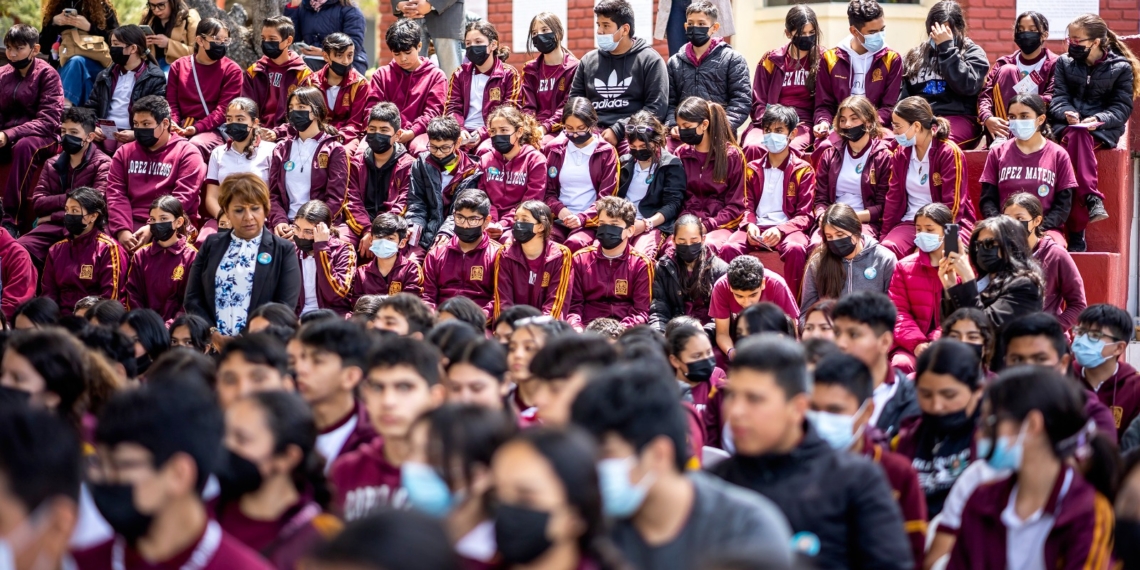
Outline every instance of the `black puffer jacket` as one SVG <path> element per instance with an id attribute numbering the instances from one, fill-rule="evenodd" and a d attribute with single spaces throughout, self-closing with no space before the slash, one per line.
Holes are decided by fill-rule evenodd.
<path id="1" fill-rule="evenodd" d="M 649 218 L 659 212 L 664 216 L 664 222 L 657 227 L 662 233 L 671 234 L 676 220 L 680 213 L 684 203 L 687 179 L 683 166 L 678 158 L 662 148 L 657 168 L 649 185 L 646 195 L 638 204 L 639 211 L 644 218 Z M 617 197 L 626 198 L 635 168 L 635 162 L 631 155 L 625 154 L 619 158 L 621 176 L 616 194 Z"/>
<path id="2" fill-rule="evenodd" d="M 668 62 L 669 88 L 669 103 L 666 124 L 671 127 L 676 125 L 676 109 L 685 98 L 695 96 L 717 103 L 724 107 L 733 130 L 737 131 L 748 120 L 751 109 L 751 87 L 748 65 L 743 55 L 733 49 L 726 43 L 716 43 L 696 66 L 684 48 L 671 56 Z"/>
<path id="3" fill-rule="evenodd" d="M 1051 125 L 1055 133 L 1067 124 L 1065 112 L 1077 112 L 1082 119 L 1094 115 L 1105 124 L 1090 133 L 1100 142 L 1111 147 L 1115 147 L 1133 110 L 1132 94 L 1134 77 L 1130 61 L 1116 52 L 1110 52 L 1106 59 L 1090 67 L 1085 61 L 1076 61 L 1067 54 L 1060 55 L 1054 69 L 1054 94 L 1048 110 Z"/>
<path id="4" fill-rule="evenodd" d="M 423 228 L 419 242 L 420 247 L 429 250 L 434 243 L 437 234 L 442 233 L 449 235 L 453 234 L 454 222 L 449 212 L 444 212 L 442 177 L 439 168 L 429 164 L 430 155 L 429 151 L 423 151 L 412 167 L 410 189 L 408 195 L 405 217 L 409 225 L 416 225 Z M 457 179 L 453 179 L 448 190 L 453 199 L 465 190 L 477 187 L 482 173 L 473 162 L 454 173 Z"/>
<path id="5" fill-rule="evenodd" d="M 673 257 L 665 256 L 657 262 L 652 290 L 653 294 L 649 319 L 649 324 L 656 329 L 663 332 L 667 323 L 675 317 L 687 314 L 686 305 L 687 298 L 682 285 L 681 269 Z M 727 273 L 728 265 L 716 255 L 710 255 L 709 264 L 710 282 L 714 283 L 722 276 Z M 710 300 L 706 298 L 698 301 L 705 304 L 707 313 L 707 306 Z"/>
<path id="6" fill-rule="evenodd" d="M 923 66 L 914 77 L 904 77 L 899 101 L 910 96 L 921 96 L 929 102 L 936 116 L 970 116 L 976 119 L 978 97 L 984 86 L 984 81 L 990 68 L 986 52 L 978 45 L 967 39 L 960 49 L 952 39 L 937 45 L 936 63 L 938 68 L 931 70 Z M 907 57 L 909 71 L 911 59 L 922 57 L 932 47 L 925 45 L 913 49 Z"/>
<path id="7" fill-rule="evenodd" d="M 128 121 L 131 116 L 130 111 L 135 101 L 144 96 L 155 95 L 165 98 L 167 81 L 165 74 L 157 65 L 149 62 L 144 62 L 143 66 L 135 71 L 135 83 L 132 90 L 128 107 Z M 92 108 L 95 112 L 98 119 L 107 119 L 114 94 L 115 83 L 120 76 L 119 66 L 113 65 L 99 73 L 95 80 L 91 95 L 83 106 Z"/>

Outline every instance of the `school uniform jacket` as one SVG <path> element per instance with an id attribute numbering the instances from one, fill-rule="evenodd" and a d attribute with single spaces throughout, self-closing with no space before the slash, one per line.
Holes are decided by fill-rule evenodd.
<path id="1" fill-rule="evenodd" d="M 252 311 L 264 304 L 275 302 L 295 308 L 300 294 L 302 277 L 296 258 L 295 247 L 292 241 L 277 237 L 268 228 L 263 228 L 254 274 L 248 311 Z M 209 236 L 203 244 L 191 268 L 186 291 L 185 309 L 187 313 L 198 315 L 210 323 L 217 323 L 215 296 L 215 274 L 232 240 L 232 232 L 226 231 Z M 268 261 L 262 264 L 262 258 Z"/>
<path id="2" fill-rule="evenodd" d="M 328 123 L 337 129 L 340 142 L 345 143 L 363 136 L 369 113 L 368 102 L 371 97 L 371 85 L 368 79 L 353 66 L 339 84 L 340 89 L 333 105 L 328 114 Z M 326 66 L 310 75 L 307 80 L 309 85 L 318 89 L 322 94 L 322 100 L 327 104 L 327 93 L 330 87 L 327 81 L 329 66 Z"/>
<path id="3" fill-rule="evenodd" d="M 1065 465 L 1058 476 L 1051 495 L 1044 508 L 1044 513 L 1054 516 L 1053 525 L 1047 536 L 1044 546 L 1044 563 L 1046 568 L 1069 570 L 1102 569 L 1109 567 L 1112 552 L 1114 521 L 1112 504 L 1071 467 Z M 1007 529 L 1001 518 L 1018 479 L 1015 473 L 1007 478 L 980 486 L 971 496 L 963 510 L 960 528 L 947 566 L 947 570 L 1005 570 L 1007 566 Z M 1062 501 L 1061 494 L 1066 478 L 1072 479 Z M 1014 549 L 1025 545 L 1012 545 Z"/>
<path id="4" fill-rule="evenodd" d="M 381 273 L 375 261 L 357 266 L 352 282 L 349 298 L 349 304 L 354 307 L 356 303 L 363 295 L 395 295 L 402 292 L 417 296 L 421 296 L 424 279 L 422 269 L 416 255 L 399 252 L 396 256 L 396 260 L 390 272 L 386 276 Z"/>
<path id="5" fill-rule="evenodd" d="M 466 152 L 457 151 L 457 163 L 452 170 L 453 176 L 446 186 L 443 185 L 443 171 L 430 157 L 430 153 L 424 150 L 414 163 L 411 170 L 411 180 L 405 215 L 408 224 L 423 228 L 418 245 L 425 250 L 431 249 L 438 234 L 453 236 L 454 221 L 451 215 L 451 205 L 455 198 L 465 190 L 478 187 L 481 176 L 479 165 L 472 160 Z"/>
<path id="6" fill-rule="evenodd" d="M 509 103 L 520 107 L 522 99 L 522 77 L 514 66 L 505 63 L 492 55 L 494 63 L 487 74 L 489 78 L 484 88 L 482 103 L 482 113 L 485 125 L 475 131 L 480 141 L 488 138 L 487 118 L 496 107 Z M 448 88 L 445 113 L 456 119 L 462 129 L 469 130 L 465 125 L 465 119 L 468 113 L 472 75 L 477 72 L 475 65 L 469 61 L 462 64 L 451 76 Z"/>
<path id="7" fill-rule="evenodd" d="M 58 72 L 45 60 L 34 57 L 26 76 L 22 75 L 10 65 L 0 66 L 0 130 L 5 134 L 11 145 L 23 137 L 36 136 L 58 141 L 62 113 L 64 109 L 64 99 L 62 85 Z"/>
<path id="8" fill-rule="evenodd" d="M 544 252 L 542 270 L 531 279 L 530 262 L 522 251 L 521 244 L 513 243 L 496 256 L 494 270 L 494 305 L 492 317 L 497 318 L 501 311 L 514 305 L 529 305 L 540 309 L 546 315 L 561 319 L 565 317 L 566 303 L 573 283 L 572 264 L 572 254 L 567 247 L 548 240 Z"/>
<path id="9" fill-rule="evenodd" d="M 676 152 L 686 172 L 687 195 L 682 212 L 693 214 L 700 218 L 706 231 L 712 231 L 718 229 L 736 229 L 743 218 L 745 209 L 744 182 L 745 159 L 742 151 L 736 145 L 728 145 L 727 174 L 724 181 L 718 182 L 713 180 L 714 160 L 705 166 L 706 154 L 697 152 L 694 148 L 688 145 L 682 145 Z"/>
<path id="10" fill-rule="evenodd" d="M 36 296 L 36 290 L 38 279 L 38 273 L 29 253 L 21 244 L 7 232 L 0 232 L 0 289 L 0 308 L 8 322 L 12 322 L 13 313 L 20 304 Z"/>
<path id="11" fill-rule="evenodd" d="M 278 65 L 265 55 L 247 68 L 242 87 L 242 96 L 251 99 L 257 104 L 261 126 L 271 129 L 284 126 L 287 122 L 288 111 L 287 106 L 288 96 L 299 86 L 303 86 L 312 72 L 297 53 L 290 51 L 290 56 L 284 65 Z M 280 134 L 284 136 L 284 128 Z"/>
<path id="12" fill-rule="evenodd" d="M 217 129 L 225 123 L 225 113 L 231 101 L 242 95 L 243 71 L 237 63 L 227 56 L 208 66 L 197 62 L 193 54 L 178 59 L 171 64 L 167 78 L 166 97 L 171 109 L 171 123 L 185 126 L 194 126 L 198 134 Z M 198 71 L 198 83 L 194 82 L 194 68 Z"/>
<path id="13" fill-rule="evenodd" d="M 976 219 L 974 207 L 967 191 L 968 173 L 963 153 L 954 142 L 934 139 L 928 149 L 930 170 L 928 186 L 932 201 L 944 204 L 950 209 L 955 222 L 961 226 L 962 235 L 970 235 Z M 882 235 L 901 224 L 908 207 L 908 199 L 906 185 L 907 174 L 914 147 L 899 148 L 892 157 L 889 185 L 883 215 Z"/>
<path id="14" fill-rule="evenodd" d="M 229 570 L 239 568 L 245 570 L 274 570 L 274 566 L 256 552 L 219 527 L 217 522 L 210 520 L 198 539 L 167 560 L 152 564 L 144 559 L 135 548 L 119 536 L 85 550 L 73 552 L 75 566 L 80 570 L 114 570 L 148 568 L 192 568 L 200 570 Z M 120 548 L 122 564 L 114 564 L 115 552 Z"/>
<path id="15" fill-rule="evenodd" d="M 646 194 L 638 204 L 638 210 L 645 219 L 659 213 L 663 215 L 665 221 L 655 228 L 666 234 L 672 234 L 675 222 L 684 206 L 686 190 L 686 174 L 679 158 L 662 148 L 659 152 L 658 164 L 653 172 Z M 635 161 L 629 153 L 620 157 L 620 170 L 626 174 L 619 177 L 616 196 L 626 198 L 632 179 L 636 171 Z"/>
<path id="16" fill-rule="evenodd" d="M 224 530 L 269 561 L 275 569 L 297 569 L 301 560 L 312 550 L 330 540 L 342 529 L 343 523 L 333 515 L 324 513 L 319 505 L 311 499 L 303 498 L 286 510 L 275 521 L 254 520 L 240 511 L 240 501 L 232 500 L 218 505 L 215 518 Z"/>
<path id="17" fill-rule="evenodd" d="M 345 222 L 354 233 L 360 234 L 370 223 L 359 199 L 355 199 L 349 192 L 351 167 L 345 147 L 338 142 L 337 138 L 322 133 L 318 135 L 321 139 L 308 167 L 311 174 L 310 199 L 324 201 L 332 213 L 334 223 Z M 291 150 L 295 137 L 289 137 L 276 145 L 271 160 L 269 184 L 271 206 L 267 223 L 272 227 L 282 223 L 288 223 L 289 198 L 287 190 L 284 164 L 290 160 Z"/>
<path id="18" fill-rule="evenodd" d="M 121 245 L 113 238 L 96 228 L 81 236 L 62 240 L 50 248 L 45 262 L 42 283 L 42 295 L 56 301 L 63 315 L 70 315 L 76 302 L 87 296 L 97 296 L 104 299 L 117 300 L 123 299 L 126 276 L 129 259 Z"/>
<path id="19" fill-rule="evenodd" d="M 479 243 L 470 252 L 461 251 L 458 238 L 452 237 L 445 246 L 436 248 L 427 254 L 423 267 L 424 281 L 422 295 L 423 300 L 433 309 L 439 304 L 455 296 L 466 296 L 480 306 L 489 317 L 493 311 L 494 283 L 494 264 L 502 246 L 484 233 Z"/>
<path id="20" fill-rule="evenodd" d="M 402 143 L 393 143 L 392 154 L 384 165 L 378 168 L 375 165 L 375 156 L 369 145 L 360 143 L 352 157 L 349 193 L 353 202 L 359 201 L 362 205 L 367 219 L 362 231 L 368 232 L 371 228 L 371 220 L 381 213 L 389 212 L 402 215 L 406 212 L 408 196 L 411 183 L 411 169 L 416 159 Z M 386 178 L 387 184 L 382 188 L 383 194 L 371 195 L 370 177 L 375 176 L 381 181 Z"/>
<path id="21" fill-rule="evenodd" d="M 479 182 L 479 188 L 486 192 L 492 204 L 490 216 L 492 222 L 497 224 L 507 233 L 512 227 L 516 208 L 523 202 L 529 200 L 542 200 L 546 190 L 547 164 L 545 156 L 533 146 L 526 144 L 520 146 L 520 150 L 513 159 L 507 161 L 497 150 L 490 150 L 482 156 L 480 166 L 483 174 Z"/>
<path id="22" fill-rule="evenodd" d="M 106 192 L 108 215 L 107 231 L 113 236 L 124 230 L 134 232 L 147 223 L 151 205 L 158 197 L 169 194 L 176 198 L 192 221 L 196 221 L 201 197 L 201 188 L 207 172 L 200 150 L 187 139 L 171 133 L 168 142 L 158 149 L 153 151 L 134 141 L 119 147 L 111 161 Z"/>
<path id="23" fill-rule="evenodd" d="M 1013 87 L 1023 79 L 1017 64 L 1021 51 L 998 58 L 986 76 L 982 90 L 978 98 L 978 122 L 983 124 L 993 116 L 1008 120 L 1008 105 L 1017 94 Z M 1053 72 L 1058 56 L 1045 48 L 1042 55 L 1044 61 L 1040 70 L 1036 72 L 1035 80 L 1039 78 L 1037 90 L 1047 105 L 1051 101 L 1054 89 Z"/>
<path id="24" fill-rule="evenodd" d="M 788 59 L 787 53 L 788 45 L 783 45 L 766 53 L 757 65 L 752 86 L 751 118 L 752 122 L 749 128 L 758 128 L 761 122 L 767 107 L 773 104 L 782 104 L 780 99 L 785 75 L 788 71 L 795 71 Z M 820 49 L 820 62 L 823 63 L 823 50 Z"/>
<path id="25" fill-rule="evenodd" d="M 1075 377 L 1081 379 L 1083 386 L 1090 392 L 1106 407 L 1111 411 L 1117 432 L 1123 440 L 1125 431 L 1140 414 L 1140 375 L 1134 367 L 1123 361 L 1117 361 L 1118 367 L 1114 375 L 1106 380 L 1098 387 L 1093 386 L 1086 380 L 1084 370 L 1077 364 L 1073 365 Z"/>
<path id="26" fill-rule="evenodd" d="M 80 164 L 73 169 L 70 163 L 71 156 L 65 153 L 60 153 L 48 161 L 32 194 L 32 207 L 35 218 L 50 216 L 50 223 L 58 227 L 59 231 L 63 231 L 62 224 L 67 193 L 75 188 L 86 186 L 94 188 L 102 193 L 106 193 L 112 158 L 100 150 L 96 144 L 90 144 L 84 153 L 84 157 Z"/>
<path id="27" fill-rule="evenodd" d="M 604 317 L 618 320 L 626 328 L 647 323 L 651 302 L 654 265 L 648 258 L 630 247 L 627 243 L 623 252 L 615 259 L 607 259 L 598 246 L 591 246 L 574 253 L 572 272 L 574 276 L 566 321 L 576 328 L 584 327 L 595 319 Z"/>
<path id="28" fill-rule="evenodd" d="M 861 175 L 861 191 L 864 207 L 869 211 L 870 219 L 868 225 L 881 231 L 884 210 L 891 178 L 891 169 L 892 151 L 887 142 L 872 136 L 864 148 L 863 153 L 871 153 Z M 848 152 L 846 140 L 835 146 L 829 146 L 822 151 L 815 165 L 816 181 L 816 189 L 813 207 L 813 214 L 817 219 L 832 204 L 836 202 L 837 186 L 844 159 Z"/>
<path id="29" fill-rule="evenodd" d="M 889 289 L 889 294 L 898 310 L 898 316 L 894 329 L 895 345 L 913 354 L 919 344 L 936 341 L 941 337 L 941 323 L 940 305 L 943 287 L 937 272 L 937 266 L 931 265 L 928 254 L 918 251 L 900 260 L 896 265 Z"/>
<path id="30" fill-rule="evenodd" d="M 168 248 L 164 248 L 153 241 L 135 252 L 127 274 L 126 297 L 126 306 L 128 310 L 147 308 L 154 310 L 166 321 L 170 321 L 185 312 L 183 304 L 191 267 L 199 251 L 182 235 L 176 243 Z"/>
<path id="31" fill-rule="evenodd" d="M 596 193 L 595 201 L 603 197 L 612 195 L 616 192 L 620 176 L 617 151 L 614 147 L 599 137 L 595 137 L 598 142 L 589 160 L 589 174 Z M 567 138 L 559 138 L 550 143 L 546 150 L 547 169 L 548 173 L 544 200 L 555 216 L 565 207 L 561 200 L 561 188 L 560 177 L 568 150 L 568 145 L 573 144 Z M 595 203 L 591 205 L 587 210 L 577 215 L 583 227 L 598 225 Z"/>
<path id="32" fill-rule="evenodd" d="M 412 131 L 416 137 L 426 133 L 427 124 L 431 118 L 443 115 L 447 94 L 447 78 L 443 71 L 430 59 L 421 57 L 419 67 L 410 73 L 405 71 L 393 61 L 379 68 L 371 78 L 369 99 L 365 108 L 366 114 L 375 104 L 386 101 L 395 104 L 400 110 L 402 129 Z"/>
<path id="33" fill-rule="evenodd" d="M 840 47 L 835 47 L 823 52 L 816 80 L 814 124 L 824 120 L 834 125 L 836 111 L 839 104 L 851 94 L 851 84 L 853 80 L 851 65 L 846 50 Z M 865 88 L 865 95 L 878 110 L 878 116 L 882 124 L 889 125 L 893 108 L 898 101 L 902 86 L 904 62 L 902 56 L 887 46 L 874 54 L 864 82 Z"/>
<path id="34" fill-rule="evenodd" d="M 1032 253 L 1033 257 L 1040 265 L 1044 279 L 1043 302 L 1043 311 L 1056 317 L 1067 331 L 1077 324 L 1079 315 L 1087 306 L 1083 279 L 1076 265 L 1068 251 L 1047 234 L 1040 237 Z"/>
<path id="35" fill-rule="evenodd" d="M 325 242 L 314 242 L 312 255 L 316 260 L 317 271 L 316 286 L 316 297 L 319 308 L 335 310 L 339 315 L 352 312 L 352 305 L 349 301 L 352 282 L 356 269 L 356 255 L 353 245 L 334 237 Z M 303 308 L 306 295 L 304 279 L 302 281 L 296 309 L 299 315 Z M 306 255 L 297 250 L 298 271 L 300 271 L 300 262 Z"/>
<path id="36" fill-rule="evenodd" d="M 569 97 L 569 92 L 579 61 L 576 57 L 564 50 L 564 58 L 562 63 L 556 67 L 546 65 L 541 54 L 524 65 L 521 78 L 522 110 L 532 115 L 547 134 L 557 133 L 562 130 L 562 115 L 564 106 Z"/>
<path id="37" fill-rule="evenodd" d="M 809 163 L 790 151 L 782 166 L 784 181 L 782 192 L 782 210 L 789 220 L 775 227 L 785 236 L 796 231 L 805 232 L 809 230 L 814 220 L 811 212 L 815 191 L 815 173 Z M 769 166 L 767 155 L 748 164 L 745 171 L 744 212 L 744 224 L 757 224 L 756 209 L 763 195 L 765 179 L 765 169 Z"/>
<path id="38" fill-rule="evenodd" d="M 909 539 L 912 553 L 914 557 L 916 570 L 922 570 L 925 553 L 928 514 L 925 499 L 925 495 L 919 483 L 917 474 L 908 458 L 884 448 L 883 446 L 875 443 L 869 433 L 874 428 L 868 428 L 863 432 L 860 453 L 880 466 L 886 474 L 894 496 L 902 512 L 904 521 L 904 529 Z"/>
<path id="39" fill-rule="evenodd" d="M 722 413 L 726 384 L 726 375 L 723 369 L 715 367 L 709 382 L 702 382 L 692 386 L 683 395 L 682 401 L 687 402 L 691 398 L 691 404 L 696 413 L 706 435 L 704 445 L 722 449 L 722 436 L 724 429 L 724 417 Z"/>

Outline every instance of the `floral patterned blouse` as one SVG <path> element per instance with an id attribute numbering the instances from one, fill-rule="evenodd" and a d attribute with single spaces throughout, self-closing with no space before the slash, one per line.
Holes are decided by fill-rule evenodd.
<path id="1" fill-rule="evenodd" d="M 231 235 L 231 242 L 215 274 L 215 300 L 217 320 L 216 326 L 221 334 L 227 336 L 235 336 L 245 327 L 252 294 L 252 289 L 258 251 L 263 236 L 259 234 L 251 240 L 244 240 L 235 235 Z"/>

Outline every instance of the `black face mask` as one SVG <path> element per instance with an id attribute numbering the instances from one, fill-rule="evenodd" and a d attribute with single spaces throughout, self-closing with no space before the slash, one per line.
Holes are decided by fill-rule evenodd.
<path id="1" fill-rule="evenodd" d="M 456 236 L 461 242 L 469 244 L 477 242 L 481 239 L 483 233 L 483 229 L 481 226 L 473 227 L 466 227 L 456 226 L 454 230 Z"/>
<path id="2" fill-rule="evenodd" d="M 697 128 L 679 128 L 679 138 L 682 142 L 691 146 L 695 146 L 700 144 L 703 141 L 704 135 L 703 133 L 697 133 Z"/>
<path id="3" fill-rule="evenodd" d="M 493 135 L 491 138 L 492 147 L 498 152 L 503 155 L 508 153 L 515 148 L 515 144 L 511 140 L 512 135 Z"/>
<path id="4" fill-rule="evenodd" d="M 503 560 L 507 565 L 518 565 L 527 564 L 537 559 L 550 549 L 552 544 L 546 533 L 550 518 L 550 513 L 512 505 L 499 505 L 496 509 L 494 518 L 496 543 Z"/>
<path id="5" fill-rule="evenodd" d="M 1019 222 L 1026 231 L 1028 236 L 1033 234 L 1033 232 L 1030 228 L 1030 222 L 1028 221 L 1019 221 Z"/>
<path id="6" fill-rule="evenodd" d="M 135 128 L 133 131 L 137 142 L 144 147 L 149 149 L 155 147 L 159 142 L 159 136 L 156 134 L 157 128 Z"/>
<path id="7" fill-rule="evenodd" d="M 315 240 L 311 239 L 305 239 L 298 236 L 294 236 L 293 240 L 298 250 L 302 252 L 311 252 L 313 249 Z"/>
<path id="8" fill-rule="evenodd" d="M 603 249 L 613 249 L 621 245 L 625 229 L 615 225 L 603 224 L 598 227 L 596 232 L 596 236 Z"/>
<path id="9" fill-rule="evenodd" d="M 285 52 L 280 46 L 280 41 L 263 41 L 261 44 L 262 53 L 271 59 L 275 59 L 281 56 Z"/>
<path id="10" fill-rule="evenodd" d="M 977 356 L 979 362 L 984 366 L 984 357 L 983 355 L 985 347 L 984 344 L 972 344 L 966 343 L 969 347 L 973 349 Z"/>
<path id="11" fill-rule="evenodd" d="M 7 406 L 12 406 L 23 407 L 29 405 L 31 395 L 29 392 L 5 386 L 0 386 L 0 408 Z"/>
<path id="12" fill-rule="evenodd" d="M 227 45 L 216 42 L 210 42 L 210 46 L 205 52 L 208 58 L 216 61 L 226 56 L 228 47 Z"/>
<path id="13" fill-rule="evenodd" d="M 965 410 L 943 415 L 937 415 L 922 413 L 922 421 L 925 426 L 929 426 L 936 434 L 945 434 L 959 432 L 964 430 L 973 428 L 973 418 L 967 415 Z"/>
<path id="14" fill-rule="evenodd" d="M 215 473 L 219 484 L 221 496 L 228 499 L 235 499 L 259 489 L 263 482 L 263 478 L 257 466 L 242 456 L 226 449 L 224 463 Z"/>
<path id="15" fill-rule="evenodd" d="M 72 155 L 80 153 L 84 147 L 84 139 L 74 135 L 67 134 L 62 137 L 61 143 L 63 151 L 67 154 Z"/>
<path id="16" fill-rule="evenodd" d="M 809 51 L 816 46 L 816 34 L 811 34 L 813 35 L 799 36 L 792 39 L 792 43 L 799 51 Z"/>
<path id="17" fill-rule="evenodd" d="M 558 43 L 555 34 L 551 32 L 535 35 L 532 39 L 532 43 L 539 52 L 545 55 L 551 53 L 558 47 Z"/>
<path id="18" fill-rule="evenodd" d="M 984 274 L 989 275 L 1000 271 L 1006 267 L 1006 261 L 1000 257 L 998 248 L 986 249 L 978 247 L 976 254 L 977 269 Z"/>
<path id="19" fill-rule="evenodd" d="M 64 214 L 63 224 L 65 229 L 71 236 L 78 236 L 84 232 L 87 228 L 87 226 L 83 220 L 84 215 L 78 214 Z"/>
<path id="20" fill-rule="evenodd" d="M 434 155 L 429 155 L 432 161 L 440 167 L 441 169 L 444 168 L 453 161 L 456 157 L 455 153 L 452 153 L 442 158 L 440 158 Z"/>
<path id="21" fill-rule="evenodd" d="M 251 130 L 251 126 L 243 123 L 226 123 L 224 126 L 224 130 L 229 137 L 235 141 L 240 142 L 244 141 L 249 137 Z"/>
<path id="22" fill-rule="evenodd" d="M 175 235 L 176 231 L 173 226 L 173 222 L 159 222 L 155 223 L 149 224 L 151 235 L 154 241 L 161 242 L 167 241 Z"/>
<path id="23" fill-rule="evenodd" d="M 710 28 L 706 26 L 691 26 L 686 28 L 685 33 L 686 37 L 694 47 L 701 47 L 707 44 L 711 40 L 709 33 Z"/>
<path id="24" fill-rule="evenodd" d="M 123 484 L 90 484 L 89 489 L 95 504 L 102 515 L 107 521 L 115 532 L 129 543 L 133 544 L 148 533 L 153 521 L 153 517 L 139 512 L 133 502 L 134 486 Z"/>
<path id="25" fill-rule="evenodd" d="M 859 141 L 866 133 L 866 125 L 862 124 L 856 126 L 844 129 L 837 130 L 839 136 L 849 141 Z"/>
<path id="26" fill-rule="evenodd" d="M 378 133 L 371 133 L 366 135 L 365 139 L 368 145 L 374 154 L 379 155 L 388 151 L 392 148 L 391 139 L 391 135 L 389 135 Z"/>
<path id="27" fill-rule="evenodd" d="M 110 56 L 113 63 L 121 67 L 126 65 L 128 63 L 130 55 L 124 53 L 124 47 L 118 46 L 112 46 L 110 49 Z"/>
<path id="28" fill-rule="evenodd" d="M 1030 32 L 1019 32 L 1015 33 L 1014 40 L 1015 43 L 1022 52 L 1027 54 L 1037 50 L 1041 46 L 1042 42 L 1041 34 L 1038 32 L 1028 31 Z"/>
<path id="29" fill-rule="evenodd" d="M 838 257 L 845 258 L 853 252 L 856 248 L 855 243 L 851 236 L 847 236 L 839 239 L 826 241 L 827 245 L 830 252 Z"/>
<path id="30" fill-rule="evenodd" d="M 1067 50 L 1067 54 L 1075 61 L 1083 61 L 1087 60 L 1092 48 L 1077 44 L 1073 44 L 1069 43 Z"/>
<path id="31" fill-rule="evenodd" d="M 686 379 L 693 382 L 709 382 L 716 366 L 715 358 L 709 358 L 687 363 L 688 370 L 685 374 Z"/>
<path id="32" fill-rule="evenodd" d="M 153 362 L 153 360 L 149 354 L 145 354 L 140 357 L 136 357 L 136 375 L 142 377 L 146 371 Z"/>
<path id="33" fill-rule="evenodd" d="M 631 156 L 636 160 L 642 162 L 651 160 L 653 157 L 653 151 L 648 148 L 644 148 L 640 149 L 631 149 L 630 152 Z"/>
<path id="34" fill-rule="evenodd" d="M 308 129 L 313 122 L 313 119 L 310 111 L 300 110 L 291 110 L 288 117 L 290 123 L 298 132 L 302 132 Z"/>
<path id="35" fill-rule="evenodd" d="M 521 244 L 528 242 L 536 236 L 534 223 L 515 221 L 512 227 L 512 235 L 515 241 Z"/>
<path id="36" fill-rule="evenodd" d="M 330 70 L 342 78 L 347 77 L 350 71 L 351 67 L 349 64 L 344 64 L 337 62 L 333 61 L 329 63 Z"/>
<path id="37" fill-rule="evenodd" d="M 486 62 L 489 57 L 488 45 L 474 45 L 466 47 L 466 58 L 476 66 L 481 66 Z"/>
<path id="38" fill-rule="evenodd" d="M 576 145 L 580 145 L 584 144 L 592 138 L 592 133 L 588 131 L 584 132 L 578 133 L 571 133 L 567 132 L 566 135 L 570 142 Z"/>
<path id="39" fill-rule="evenodd" d="M 25 68 L 30 65 L 34 57 L 33 55 L 29 57 L 18 61 L 9 61 L 9 63 L 13 68 L 17 70 L 21 70 Z"/>
<path id="40" fill-rule="evenodd" d="M 679 245 L 675 245 L 675 252 L 677 257 L 682 261 L 686 263 L 694 263 L 700 256 L 703 249 L 703 244 L 699 243 L 693 243 L 695 244 Z"/>

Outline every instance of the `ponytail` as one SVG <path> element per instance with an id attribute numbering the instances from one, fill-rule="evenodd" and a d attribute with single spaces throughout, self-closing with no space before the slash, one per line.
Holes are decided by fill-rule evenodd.
<path id="1" fill-rule="evenodd" d="M 726 182 L 727 176 L 730 146 L 736 146 L 737 142 L 729 123 L 723 107 L 717 103 L 708 101 L 698 97 L 688 97 L 677 107 L 676 116 L 690 122 L 700 123 L 708 120 L 709 125 L 706 131 L 710 144 L 710 151 L 703 167 L 707 168 L 711 161 L 713 164 L 713 181 L 719 183 Z"/>
<path id="2" fill-rule="evenodd" d="M 945 143 L 949 138 L 951 126 L 948 120 L 943 117 L 936 117 L 931 106 L 928 101 L 920 96 L 911 96 L 897 102 L 892 112 L 909 124 L 917 122 L 925 129 L 931 130 L 935 139 Z"/>
<path id="3" fill-rule="evenodd" d="M 1111 50 L 1115 50 L 1123 57 L 1129 61 L 1132 68 L 1133 76 L 1132 95 L 1133 99 L 1140 98 L 1140 60 L 1112 30 L 1106 30 L 1107 41 L 1107 45 Z"/>
<path id="4" fill-rule="evenodd" d="M 1014 96 L 1010 101 L 1006 110 L 1008 115 L 1008 110 L 1015 104 L 1019 104 L 1028 107 L 1038 116 L 1046 116 L 1047 105 L 1041 96 L 1035 93 L 1022 93 Z M 1047 140 L 1054 140 L 1053 133 L 1048 120 L 1045 120 L 1038 130 Z"/>
<path id="5" fill-rule="evenodd" d="M 510 57 L 511 50 L 503 44 L 495 26 L 486 20 L 480 19 L 467 24 L 464 34 L 464 38 L 469 33 L 473 31 L 477 32 L 486 37 L 489 42 L 499 42 L 499 47 L 490 55 L 504 62 Z"/>
<path id="6" fill-rule="evenodd" d="M 932 133 L 937 140 L 944 142 L 948 141 L 951 129 L 951 125 L 947 119 L 943 117 L 934 117 L 934 124 L 932 127 Z"/>

